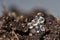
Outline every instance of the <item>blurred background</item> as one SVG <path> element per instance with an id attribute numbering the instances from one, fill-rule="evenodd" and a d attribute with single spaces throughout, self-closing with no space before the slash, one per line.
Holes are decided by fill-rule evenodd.
<path id="1" fill-rule="evenodd" d="M 18 6 L 20 8 L 26 11 L 27 11 L 35 7 L 42 7 L 48 9 L 51 13 L 53 15 L 58 18 L 60 17 L 60 0 L 5 0 L 5 5 L 7 10 L 9 6 L 13 4 Z M 0 17 L 2 14 L 2 0 L 0 0 Z"/>

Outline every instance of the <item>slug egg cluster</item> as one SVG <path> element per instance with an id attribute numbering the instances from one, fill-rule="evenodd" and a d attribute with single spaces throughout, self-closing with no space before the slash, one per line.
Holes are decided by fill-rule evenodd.
<path id="1" fill-rule="evenodd" d="M 45 31 L 45 29 L 44 25 L 42 25 L 45 21 L 44 17 L 40 16 L 41 13 L 38 13 L 36 17 L 35 15 L 35 17 L 32 21 L 27 24 L 27 27 L 30 29 L 34 29 L 36 33 L 39 33 L 39 31 Z"/>

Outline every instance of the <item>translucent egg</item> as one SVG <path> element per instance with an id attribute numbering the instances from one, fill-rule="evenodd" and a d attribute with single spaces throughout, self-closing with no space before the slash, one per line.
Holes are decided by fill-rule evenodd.
<path id="1" fill-rule="evenodd" d="M 43 13 L 40 12 L 36 15 L 39 15 Z"/>
<path id="2" fill-rule="evenodd" d="M 38 20 L 39 23 L 44 23 L 45 19 L 44 18 L 40 16 Z"/>
<path id="3" fill-rule="evenodd" d="M 32 25 L 34 26 L 38 25 L 38 24 L 37 20 L 33 19 L 35 20 L 32 20 Z"/>
<path id="4" fill-rule="evenodd" d="M 40 29 L 39 26 L 35 26 L 35 29 L 36 33 L 39 33 Z"/>
<path id="5" fill-rule="evenodd" d="M 29 29 L 32 29 L 33 28 L 32 23 L 28 23 L 28 25 L 27 25 Z"/>
<path id="6" fill-rule="evenodd" d="M 30 26 L 29 29 L 32 29 L 33 27 L 34 26 Z"/>
<path id="7" fill-rule="evenodd" d="M 35 20 L 38 20 L 38 16 L 35 16 Z"/>
<path id="8" fill-rule="evenodd" d="M 45 27 L 42 25 L 40 25 L 40 29 L 41 31 L 45 31 Z"/>
<path id="9" fill-rule="evenodd" d="M 32 20 L 32 24 L 36 23 L 35 22 L 35 20 Z"/>

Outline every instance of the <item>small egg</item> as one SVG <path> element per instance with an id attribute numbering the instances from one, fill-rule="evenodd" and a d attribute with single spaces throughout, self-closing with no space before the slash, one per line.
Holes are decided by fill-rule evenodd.
<path id="1" fill-rule="evenodd" d="M 27 25 L 29 29 L 32 29 L 33 28 L 32 23 L 28 23 Z"/>
<path id="2" fill-rule="evenodd" d="M 35 26 L 35 29 L 36 33 L 39 33 L 40 29 L 39 26 Z"/>
<path id="3" fill-rule="evenodd" d="M 35 19 L 38 20 L 38 16 L 35 16 Z"/>
<path id="4" fill-rule="evenodd" d="M 38 21 L 37 23 L 34 23 L 33 26 L 37 26 L 38 25 Z"/>
<path id="5" fill-rule="evenodd" d="M 33 21 L 35 22 L 31 22 L 34 24 L 31 25 L 35 26 L 38 25 L 39 22 L 37 20 L 39 19 L 35 20 Z"/>
<path id="6" fill-rule="evenodd" d="M 41 31 L 45 31 L 45 27 L 42 25 L 40 25 L 40 29 Z"/>
<path id="7" fill-rule="evenodd" d="M 36 32 L 39 33 L 39 31 Z"/>
<path id="8" fill-rule="evenodd" d="M 41 23 L 44 23 L 45 19 L 44 18 L 40 16 L 41 17 L 37 20 Z"/>
<path id="9" fill-rule="evenodd" d="M 29 26 L 30 26 L 33 24 L 31 23 L 26 24 Z"/>
<path id="10" fill-rule="evenodd" d="M 32 23 L 35 23 L 35 20 L 32 20 Z"/>
<path id="11" fill-rule="evenodd" d="M 36 15 L 39 15 L 43 13 L 40 12 Z"/>
<path id="12" fill-rule="evenodd" d="M 34 26 L 30 26 L 29 29 L 32 29 L 33 27 Z"/>

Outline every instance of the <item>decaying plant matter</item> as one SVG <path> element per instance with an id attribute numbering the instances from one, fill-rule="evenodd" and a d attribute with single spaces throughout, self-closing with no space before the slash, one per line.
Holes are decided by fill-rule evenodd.
<path id="1" fill-rule="evenodd" d="M 49 14 L 49 12 L 43 9 L 37 9 L 31 10 L 31 12 L 27 14 L 25 14 L 18 10 L 13 7 L 14 8 L 12 8 L 8 11 L 4 10 L 6 11 L 3 11 L 3 14 L 0 18 L 0 40 L 60 40 L 60 22 L 58 19 L 57 21 L 57 17 L 56 19 L 53 15 Z"/>

